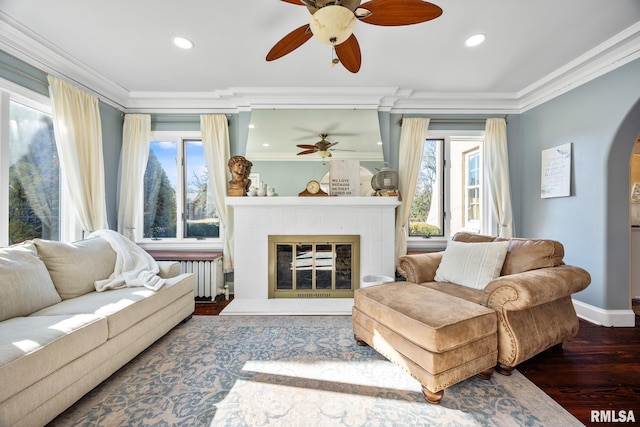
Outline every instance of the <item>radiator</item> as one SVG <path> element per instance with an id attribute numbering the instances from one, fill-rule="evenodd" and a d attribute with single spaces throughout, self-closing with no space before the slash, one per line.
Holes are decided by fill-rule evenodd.
<path id="1" fill-rule="evenodd" d="M 225 293 L 225 286 L 222 261 L 221 257 L 214 260 L 199 260 L 195 261 L 183 260 L 179 260 L 181 273 L 194 273 L 196 279 L 195 292 L 195 298 L 199 300 L 212 300 L 218 295 Z"/>

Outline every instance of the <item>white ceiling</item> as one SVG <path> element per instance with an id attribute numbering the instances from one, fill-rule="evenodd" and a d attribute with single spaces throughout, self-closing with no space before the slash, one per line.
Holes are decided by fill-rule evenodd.
<path id="1" fill-rule="evenodd" d="M 264 61 L 268 51 L 285 34 L 309 21 L 308 9 L 278 0 L 113 0 L 105 1 L 67 0 L 0 0 L 0 48 L 47 71 L 90 88 L 108 101 L 128 111 L 174 109 L 247 109 L 279 106 L 348 104 L 391 109 L 430 109 L 434 111 L 512 111 L 525 108 L 540 99 L 566 89 L 567 81 L 581 81 L 640 56 L 640 0 L 435 0 L 445 13 L 433 21 L 405 27 L 381 27 L 358 22 L 355 30 L 362 52 L 362 69 L 355 75 L 340 66 L 331 67 L 331 49 L 313 39 L 287 56 L 272 62 Z M 487 41 L 475 49 L 464 47 L 465 37 L 479 32 L 487 34 Z M 193 40 L 195 48 L 189 51 L 177 49 L 170 41 L 176 34 Z"/>

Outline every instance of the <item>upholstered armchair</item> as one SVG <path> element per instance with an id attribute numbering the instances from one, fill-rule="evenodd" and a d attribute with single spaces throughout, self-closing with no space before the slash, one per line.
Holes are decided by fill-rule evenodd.
<path id="1" fill-rule="evenodd" d="M 565 265 L 563 261 L 564 249 L 563 244 L 552 240 L 511 238 L 499 277 L 492 280 L 481 290 L 448 282 L 436 281 L 436 273 L 445 252 L 438 252 L 407 255 L 400 258 L 397 266 L 398 270 L 408 281 L 452 295 L 494 309 L 498 317 L 498 372 L 507 375 L 521 362 L 551 347 L 559 345 L 577 334 L 579 322 L 570 295 L 586 288 L 591 280 L 589 273 L 580 267 Z M 507 240 L 493 237 L 466 233 L 457 233 L 452 240 L 460 242 L 486 242 Z"/>

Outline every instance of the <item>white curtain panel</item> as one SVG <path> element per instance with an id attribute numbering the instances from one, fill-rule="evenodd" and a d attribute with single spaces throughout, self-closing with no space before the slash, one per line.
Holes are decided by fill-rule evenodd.
<path id="1" fill-rule="evenodd" d="M 101 123 L 99 112 L 98 99 L 52 76 L 48 76 L 50 96 L 52 101 L 53 118 L 56 143 L 62 171 L 68 186 L 72 203 L 85 234 L 96 230 L 108 228 L 105 197 L 104 172 Z"/>
<path id="2" fill-rule="evenodd" d="M 490 118 L 486 120 L 485 139 L 483 146 L 484 170 L 484 174 L 489 185 L 490 193 L 490 201 L 493 208 L 493 212 L 498 224 L 498 236 L 506 238 L 510 238 L 513 234 L 512 213 L 512 208 L 510 192 L 510 181 L 507 142 L 506 120 L 503 118 Z"/>
<path id="3" fill-rule="evenodd" d="M 121 152 L 119 178 L 118 228 L 118 232 L 135 242 L 135 227 L 139 205 L 138 200 L 143 181 L 148 159 L 151 134 L 151 117 L 147 114 L 127 114 L 124 119 L 123 136 L 123 144 Z"/>
<path id="4" fill-rule="evenodd" d="M 223 114 L 219 115 L 200 115 L 200 121 L 203 149 L 208 170 L 209 188 L 215 189 L 213 196 L 218 213 L 221 228 L 224 233 L 223 264 L 224 271 L 231 271 L 233 267 L 233 218 L 231 208 L 226 206 L 225 200 L 227 184 L 230 178 L 228 171 L 228 162 L 230 158 L 230 147 L 227 116 Z"/>
<path id="5" fill-rule="evenodd" d="M 429 125 L 430 119 L 426 118 L 403 118 L 399 148 L 399 191 L 402 198 L 401 204 L 397 207 L 396 221 L 395 262 L 401 256 L 407 254 L 407 229 L 411 206 L 414 197 L 418 174 L 422 161 L 422 155 Z"/>

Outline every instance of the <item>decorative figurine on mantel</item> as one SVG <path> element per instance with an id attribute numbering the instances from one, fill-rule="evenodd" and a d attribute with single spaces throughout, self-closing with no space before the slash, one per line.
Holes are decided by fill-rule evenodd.
<path id="1" fill-rule="evenodd" d="M 228 164 L 229 169 L 232 178 L 229 182 L 229 187 L 227 193 L 228 196 L 246 196 L 248 191 L 251 186 L 251 181 L 249 178 L 250 172 L 251 174 L 252 163 L 242 156 L 234 156 L 229 159 Z"/>

